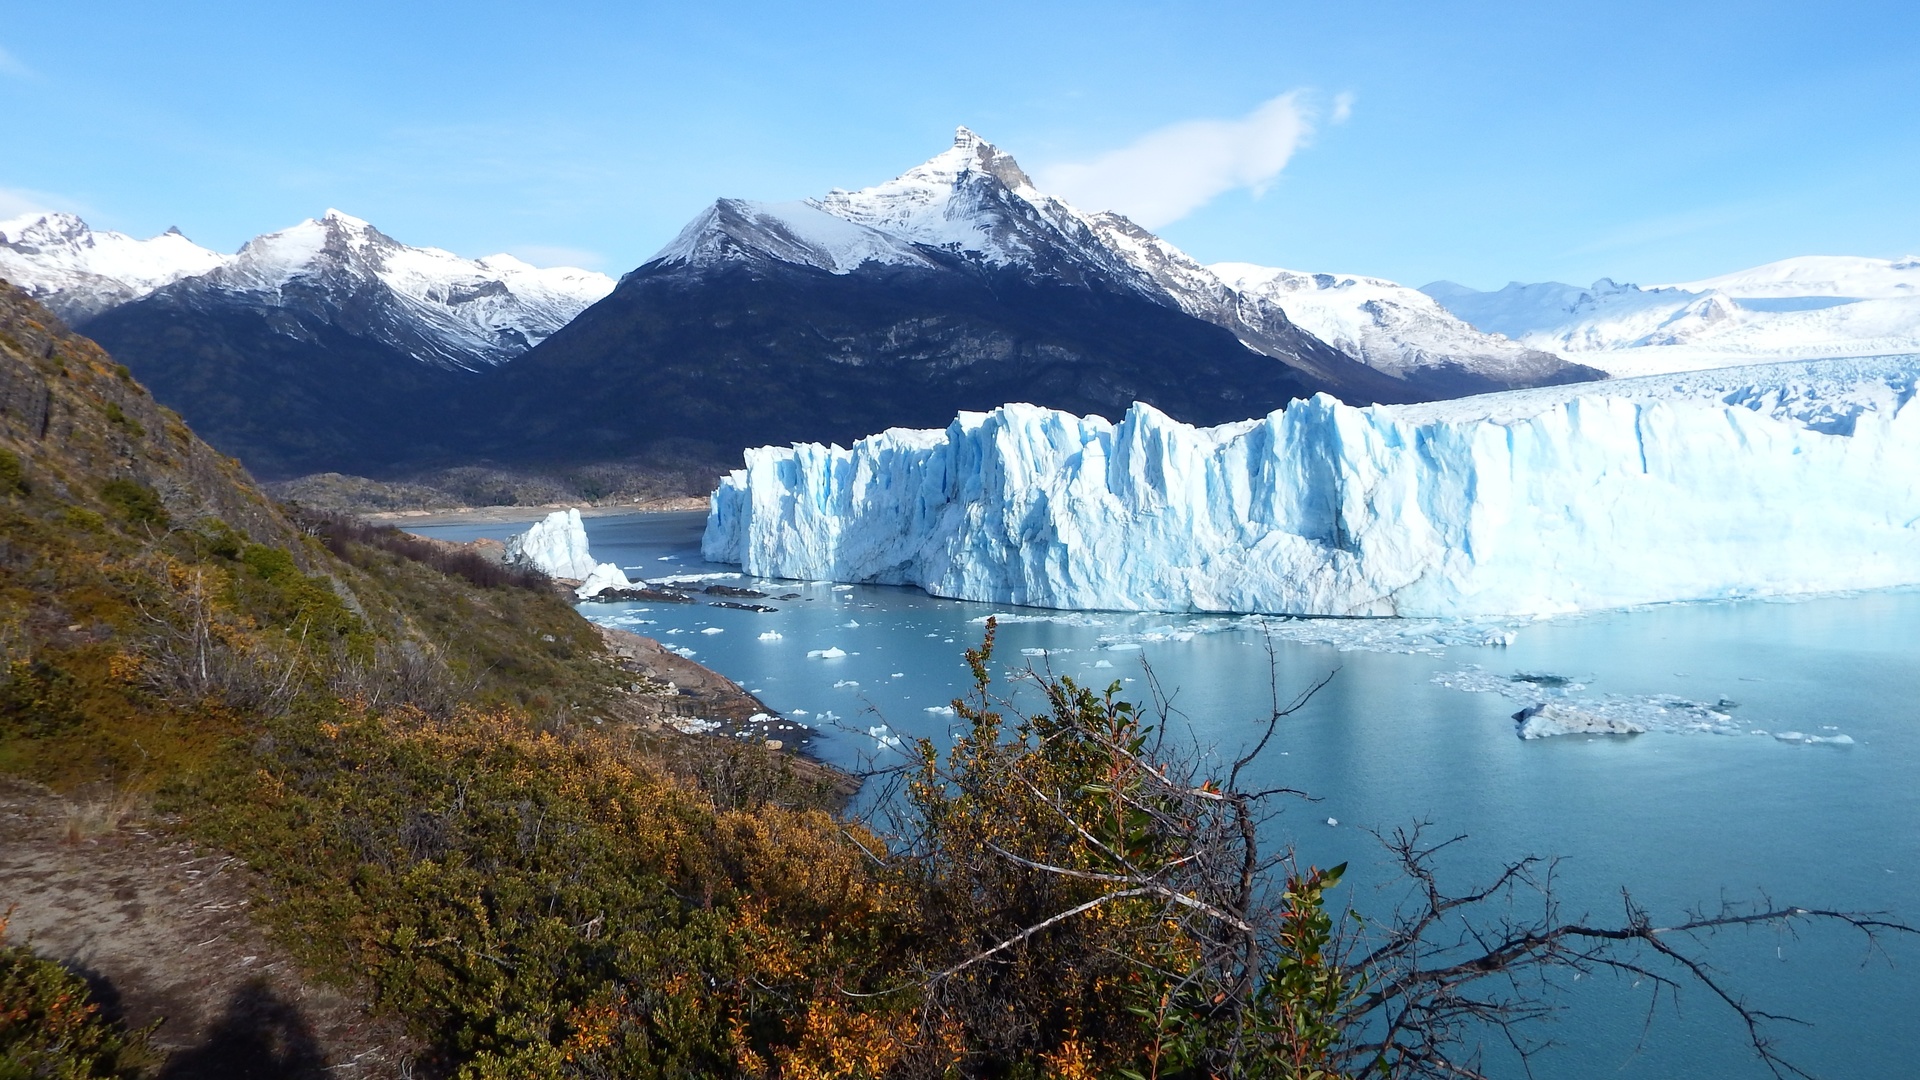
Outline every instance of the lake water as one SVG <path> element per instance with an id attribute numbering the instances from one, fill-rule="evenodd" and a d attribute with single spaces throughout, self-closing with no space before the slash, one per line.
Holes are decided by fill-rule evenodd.
<path id="1" fill-rule="evenodd" d="M 1145 700 L 1147 664 L 1178 710 L 1173 733 L 1227 758 L 1257 734 L 1270 708 L 1272 674 L 1286 697 L 1334 671 L 1330 684 L 1283 724 L 1250 787 L 1290 786 L 1319 798 L 1287 806 L 1271 831 L 1314 864 L 1352 863 L 1350 903 L 1363 912 L 1387 915 L 1395 899 L 1373 830 L 1430 820 L 1433 839 L 1465 835 L 1444 866 L 1460 887 L 1519 855 L 1560 856 L 1555 885 L 1563 918 L 1619 923 L 1623 887 L 1663 925 L 1681 920 L 1687 908 L 1761 898 L 1807 907 L 1882 911 L 1920 922 L 1920 591 L 1907 590 L 1794 601 L 1674 605 L 1529 623 L 1458 624 L 1058 613 L 940 600 L 904 588 L 780 582 L 765 591 L 800 594 L 773 614 L 676 604 L 583 604 L 588 618 L 653 636 L 740 682 L 773 708 L 816 729 L 812 752 L 850 766 L 885 753 L 889 734 L 947 737 L 953 719 L 944 707 L 967 683 L 961 649 L 978 642 L 986 615 L 1001 612 L 997 669 L 1037 665 Z M 1895 1077 L 1920 1073 L 1920 941 L 1890 941 L 1891 958 L 1870 955 L 1857 934 L 1763 930 L 1726 932 L 1710 941 L 1711 961 L 1752 1005 L 1810 1022 L 1775 1030 L 1794 1061 L 1823 1077 Z M 1765 1075 L 1734 1016 L 1698 985 L 1649 1007 L 1646 987 L 1605 974 L 1570 984 L 1554 998 L 1569 1008 L 1530 1033 L 1558 1044 L 1534 1062 L 1541 1077 L 1719 1078 Z M 593 553 L 648 579 L 729 572 L 699 560 L 702 513 L 587 518 Z M 1647 735 L 1517 739 L 1511 713 L 1553 698 L 1650 727 Z M 504 536 L 525 526 L 420 526 L 414 531 L 453 540 Z M 1518 1066 L 1488 1051 L 1495 1075 L 1522 1075 Z"/>

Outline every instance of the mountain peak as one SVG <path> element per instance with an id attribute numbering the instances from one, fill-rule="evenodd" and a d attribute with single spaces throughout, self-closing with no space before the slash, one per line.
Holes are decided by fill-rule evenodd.
<path id="1" fill-rule="evenodd" d="M 78 241 L 90 235 L 92 230 L 82 219 L 71 213 L 54 211 L 28 214 L 0 222 L 0 242 L 14 246 Z"/>

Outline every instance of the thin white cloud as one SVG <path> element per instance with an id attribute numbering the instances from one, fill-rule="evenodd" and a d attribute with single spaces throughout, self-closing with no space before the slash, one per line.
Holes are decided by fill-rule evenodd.
<path id="1" fill-rule="evenodd" d="M 547 268 L 566 267 L 594 270 L 600 270 L 608 261 L 604 255 L 590 250 L 563 246 L 541 245 L 521 245 L 511 248 L 510 254 L 534 266 Z"/>
<path id="2" fill-rule="evenodd" d="M 18 78 L 33 78 L 34 72 L 4 47 L 0 45 L 0 76 L 6 76 Z"/>
<path id="3" fill-rule="evenodd" d="M 29 189 L 0 187 L 0 219 L 8 219 L 20 216 L 50 212 L 60 209 L 77 210 L 77 205 L 71 200 Z"/>
<path id="4" fill-rule="evenodd" d="M 1351 117 L 1354 101 L 1354 95 L 1350 92 L 1342 92 L 1335 97 L 1329 123 L 1336 125 L 1344 124 Z"/>
<path id="5" fill-rule="evenodd" d="M 1290 92 L 1269 100 L 1239 120 L 1190 120 L 1160 128 L 1123 147 L 1084 163 L 1066 163 L 1038 170 L 1038 185 L 1085 210 L 1117 210 L 1150 230 L 1174 222 L 1228 191 L 1244 189 L 1261 196 L 1314 130 L 1314 112 L 1304 93 Z M 1341 102 L 1335 101 L 1336 116 L 1341 112 Z"/>

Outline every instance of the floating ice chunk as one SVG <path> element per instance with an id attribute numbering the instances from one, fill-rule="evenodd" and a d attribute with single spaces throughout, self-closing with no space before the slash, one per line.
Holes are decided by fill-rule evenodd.
<path id="1" fill-rule="evenodd" d="M 609 562 L 595 565 L 585 574 L 583 582 L 575 591 L 575 595 L 582 599 L 591 599 L 607 588 L 624 589 L 632 589 L 634 585 L 617 565 Z"/>
<path id="2" fill-rule="evenodd" d="M 1097 669 L 1111 669 L 1114 665 L 1108 660 L 1102 659 L 1096 661 L 1093 666 Z"/>
<path id="3" fill-rule="evenodd" d="M 1328 817 L 1324 822 L 1330 827 L 1337 827 L 1339 823 L 1337 818 L 1333 817 Z"/>
<path id="4" fill-rule="evenodd" d="M 902 744 L 901 739 L 892 733 L 886 724 L 882 724 L 868 728 L 868 734 L 874 740 L 878 747 L 885 748 L 899 748 Z"/>
<path id="5" fill-rule="evenodd" d="M 956 715 L 955 711 L 951 705 L 940 705 L 927 707 L 923 710 L 930 714 L 949 716 Z"/>
<path id="6" fill-rule="evenodd" d="M 758 636 L 758 640 L 763 641 L 778 641 L 783 639 L 783 635 L 777 631 L 763 631 Z"/>
<path id="7" fill-rule="evenodd" d="M 718 627 L 707 627 L 700 630 L 700 634 L 711 635 L 723 633 L 725 629 Z"/>
<path id="8" fill-rule="evenodd" d="M 855 680 L 838 680 L 832 686 L 837 689 L 846 688 L 858 689 L 861 684 Z"/>
<path id="9" fill-rule="evenodd" d="M 890 674 L 889 678 L 901 678 L 905 677 L 905 672 L 896 672 Z"/>
<path id="10" fill-rule="evenodd" d="M 695 650 L 681 646 L 669 646 L 668 650 L 684 658 L 691 658 L 696 655 Z"/>
<path id="11" fill-rule="evenodd" d="M 808 658 L 829 659 L 835 659 L 842 658 L 848 655 L 845 651 L 836 646 L 824 649 L 810 650 L 806 653 Z"/>
<path id="12" fill-rule="evenodd" d="M 585 579 L 597 569 L 589 552 L 587 539 L 581 517 L 577 508 L 553 512 L 525 532 L 509 537 L 505 542 L 505 559 L 510 564 L 532 566 L 552 576 L 573 579 Z"/>
<path id="13" fill-rule="evenodd" d="M 1776 732 L 1773 737 L 1779 741 L 1813 745 L 1821 744 L 1854 746 L 1855 742 L 1850 736 L 1843 734 L 1828 736 L 1811 735 L 1796 731 Z"/>
<path id="14" fill-rule="evenodd" d="M 851 629 L 854 628 L 859 628 L 861 624 L 856 620 L 851 620 L 841 625 L 845 628 Z"/>
<path id="15" fill-rule="evenodd" d="M 770 722 L 773 718 L 770 714 L 763 712 L 757 712 L 748 718 L 748 723 L 761 724 Z"/>
<path id="16" fill-rule="evenodd" d="M 1646 732 L 1646 727 L 1631 720 L 1599 715 L 1559 703 L 1548 703 L 1527 708 L 1513 716 L 1517 724 L 1516 733 L 1520 738 L 1528 740 L 1575 734 L 1638 734 Z"/>

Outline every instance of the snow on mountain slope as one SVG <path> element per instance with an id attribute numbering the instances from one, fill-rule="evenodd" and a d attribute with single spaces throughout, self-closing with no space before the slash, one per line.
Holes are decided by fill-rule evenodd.
<path id="1" fill-rule="evenodd" d="M 411 247 L 397 242 L 363 220 L 329 209 L 322 217 L 252 239 L 225 264 L 198 279 L 200 297 L 226 293 L 269 306 L 297 307 L 335 317 L 359 307 L 370 328 L 383 327 L 417 360 L 442 366 L 474 368 L 511 360 L 555 331 L 614 287 L 611 277 L 573 268 L 540 269 L 505 254 L 470 261 L 440 249 Z"/>
<path id="2" fill-rule="evenodd" d="M 868 263 L 892 265 L 934 265 L 923 252 L 876 229 L 830 214 L 809 202 L 760 203 L 736 199 L 722 199 L 696 217 L 648 263 L 674 263 L 697 267 L 764 257 L 844 275 Z"/>
<path id="3" fill-rule="evenodd" d="M 1920 583 L 1919 356 L 1793 363 L 1498 394 L 1429 404 L 1351 408 L 1322 396 L 1259 419 L 1203 430 L 1137 405 L 1120 424 L 1021 405 L 962 415 L 943 431 L 891 431 L 841 447 L 755 448 L 715 493 L 702 548 L 706 557 L 764 576 L 918 585 L 934 595 L 1057 608 L 1396 616 L 1534 615 L 1693 599 L 1803 593 Z"/>
<path id="4" fill-rule="evenodd" d="M 1701 281 L 1644 288 L 1603 279 L 1587 289 L 1557 283 L 1511 284 L 1497 291 L 1483 292 L 1439 281 L 1421 290 L 1468 323 L 1537 348 L 1554 350 L 1621 376 L 1823 356 L 1895 355 L 1920 350 L 1920 259 L 1889 260 L 1818 256 L 1791 259 Z"/>
<path id="5" fill-rule="evenodd" d="M 649 262 L 706 265 L 718 260 L 768 258 L 849 274 L 864 264 L 941 266 L 943 257 L 992 268 L 1016 266 L 1033 274 L 1079 280 L 1092 271 L 1164 300 L 1158 288 L 1126 259 L 1100 242 L 1090 217 L 1036 190 L 1014 159 L 963 127 L 950 148 L 894 179 L 857 191 L 836 189 L 819 198 L 772 204 L 724 198 L 699 216 Z"/>
<path id="6" fill-rule="evenodd" d="M 30 214 L 0 222 L 0 275 L 48 306 L 70 323 L 78 323 L 110 307 L 144 295 L 181 278 L 211 271 L 230 258 L 194 244 L 175 229 L 144 241 L 117 232 L 92 230 L 77 216 L 64 213 Z"/>
<path id="7" fill-rule="evenodd" d="M 835 190 L 820 198 L 782 204 L 722 200 L 698 217 L 649 263 L 701 267 L 731 260 L 784 262 L 848 274 L 867 264 L 936 267 L 947 261 L 994 269 L 1016 268 L 1028 277 L 1125 290 L 1230 330 L 1247 346 L 1336 384 L 1356 382 L 1356 373 L 1330 352 L 1323 358 L 1300 348 L 1302 336 L 1288 312 L 1266 289 L 1240 290 L 1169 243 L 1117 213 L 1083 211 L 1038 190 L 1013 157 L 963 127 L 950 148 L 892 180 L 856 191 Z M 1368 353 L 1352 355 L 1398 381 L 1417 372 L 1467 372 L 1497 386 L 1597 375 L 1534 351 L 1496 344 L 1464 327 L 1453 327 L 1427 341 L 1421 327 L 1446 319 L 1386 317 L 1407 341 L 1389 345 L 1390 331 L 1367 336 Z M 1364 372 L 1357 380 L 1382 397 L 1405 399 L 1409 394 Z"/>
<path id="8" fill-rule="evenodd" d="M 1580 371 L 1551 353 L 1517 344 L 1503 336 L 1482 332 L 1446 311 L 1432 298 L 1412 288 L 1381 279 L 1350 275 L 1314 274 L 1232 262 L 1212 264 L 1207 268 L 1243 296 L 1256 296 L 1278 305 L 1296 325 L 1386 374 L 1406 378 L 1422 369 L 1455 365 L 1509 386 L 1544 382 Z"/>
<path id="9" fill-rule="evenodd" d="M 1715 290 L 1738 298 L 1831 297 L 1892 299 L 1920 296 L 1920 257 L 1910 256 L 1895 260 L 1845 256 L 1806 256 L 1783 260 L 1726 275 L 1670 286 L 1696 292 Z"/>

